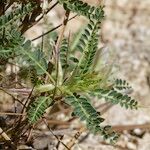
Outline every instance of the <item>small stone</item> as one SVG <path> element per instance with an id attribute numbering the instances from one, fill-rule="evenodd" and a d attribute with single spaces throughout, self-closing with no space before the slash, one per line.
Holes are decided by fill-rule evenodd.
<path id="1" fill-rule="evenodd" d="M 133 150 L 137 150 L 137 149 L 136 145 L 130 142 L 128 142 L 127 145 L 128 148 Z"/>

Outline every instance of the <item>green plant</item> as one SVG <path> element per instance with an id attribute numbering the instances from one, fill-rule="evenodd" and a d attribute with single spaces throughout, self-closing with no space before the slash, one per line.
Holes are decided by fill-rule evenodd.
<path id="1" fill-rule="evenodd" d="M 80 37 L 77 44 L 71 43 L 69 38 L 65 37 L 58 42 L 53 41 L 54 45 L 50 45 L 51 48 L 49 52 L 44 51 L 42 47 L 38 46 L 33 48 L 31 41 L 24 38 L 21 32 L 21 28 L 12 30 L 17 19 L 20 24 L 22 23 L 20 20 L 23 16 L 25 20 L 27 13 L 32 13 L 40 4 L 24 4 L 23 9 L 19 7 L 9 14 L 3 14 L 0 18 L 0 34 L 2 38 L 0 45 L 0 63 L 5 66 L 11 57 L 15 61 L 19 61 L 20 69 L 19 75 L 21 79 L 25 78 L 21 75 L 27 74 L 26 78 L 35 86 L 33 93 L 31 97 L 32 102 L 28 103 L 26 107 L 27 117 L 28 123 L 31 125 L 36 123 L 43 115 L 46 109 L 50 107 L 54 107 L 54 103 L 62 102 L 66 103 L 73 108 L 73 114 L 79 117 L 83 121 L 85 121 L 87 128 L 93 133 L 102 135 L 105 139 L 109 139 L 113 143 L 118 139 L 118 135 L 113 131 L 111 131 L 111 126 L 103 126 L 102 123 L 104 120 L 96 110 L 92 104 L 92 98 L 97 96 L 99 100 L 102 98 L 113 104 L 119 104 L 123 107 L 133 109 L 137 109 L 138 105 L 136 101 L 126 94 L 123 90 L 132 89 L 127 82 L 121 79 L 113 80 L 109 78 L 111 70 L 107 69 L 102 70 L 95 70 L 95 66 L 98 64 L 97 60 L 93 66 L 93 63 L 98 49 L 100 25 L 104 17 L 104 11 L 102 6 L 96 7 L 88 5 L 88 4 L 78 0 L 58 0 L 59 4 L 63 5 L 65 10 L 69 13 L 71 11 L 87 17 L 89 21 L 86 27 Z M 61 35 L 58 35 L 58 39 L 61 39 Z M 50 58 L 47 54 L 51 54 Z M 71 48 L 73 44 L 73 50 Z M 78 54 L 81 57 L 77 57 Z M 58 47 L 56 48 L 57 43 Z"/>

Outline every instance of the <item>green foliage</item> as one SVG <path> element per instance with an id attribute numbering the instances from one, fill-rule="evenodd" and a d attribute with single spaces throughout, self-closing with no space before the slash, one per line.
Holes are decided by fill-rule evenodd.
<path id="1" fill-rule="evenodd" d="M 79 41 L 76 47 L 76 49 L 80 51 L 82 54 L 81 53 L 81 58 L 80 60 L 76 58 L 76 59 L 78 63 L 75 68 L 73 74 L 79 74 L 77 73 L 83 74 L 87 73 L 87 72 L 92 69 L 90 68 L 94 59 L 95 54 L 97 49 L 99 33 L 100 26 L 101 20 L 102 20 L 104 15 L 100 13 L 101 14 L 96 14 L 97 20 L 95 20 L 92 18 L 89 22 L 83 33 L 79 39 Z"/>
<path id="2" fill-rule="evenodd" d="M 60 3 L 64 5 L 64 8 L 68 10 L 68 9 L 73 12 L 76 12 L 77 14 L 85 16 L 90 19 L 97 19 L 97 16 L 99 16 L 99 14 L 104 14 L 104 12 L 102 8 L 100 7 L 101 8 L 97 8 L 93 6 L 91 6 L 86 3 L 79 0 L 73 1 L 75 0 L 59 0 Z"/>
<path id="3" fill-rule="evenodd" d="M 11 58 L 18 61 L 20 71 L 18 74 L 22 78 L 30 77 L 30 81 L 36 86 L 34 92 L 33 90 L 34 96 L 30 98 L 35 100 L 27 105 L 27 117 L 30 124 L 36 123 L 43 115 L 46 109 L 50 106 L 54 107 L 53 102 L 60 101 L 64 101 L 70 105 L 73 109 L 73 113 L 80 118 L 80 120 L 85 122 L 88 129 L 95 134 L 101 134 L 105 139 L 109 139 L 111 142 L 115 142 L 119 136 L 111 130 L 110 126 L 103 126 L 101 125 L 104 120 L 92 105 L 92 96 L 98 96 L 98 97 L 114 104 L 119 104 L 123 107 L 133 109 L 137 109 L 137 102 L 128 95 L 124 90 L 130 90 L 131 88 L 125 80 L 120 79 L 116 79 L 115 82 L 109 79 L 110 73 L 110 66 L 102 71 L 94 68 L 93 64 L 97 50 L 98 50 L 99 36 L 101 22 L 104 17 L 103 7 L 97 7 L 91 6 L 84 2 L 77 0 L 59 0 L 59 3 L 63 5 L 65 9 L 87 17 L 89 21 L 83 32 L 78 35 L 78 40 L 76 40 L 74 44 L 69 37 L 69 40 L 65 37 L 60 43 L 59 53 L 55 54 L 56 35 L 49 35 L 51 40 L 52 37 L 53 44 L 47 42 L 46 45 L 49 46 L 48 52 L 44 50 L 44 41 L 42 41 L 42 45 L 39 49 L 39 46 L 33 48 L 31 40 L 26 40 L 19 31 L 19 28 L 14 30 L 14 22 L 28 14 L 35 7 L 30 4 L 25 5 L 23 9 L 19 8 L 7 14 L 0 17 L 0 33 L 1 37 L 0 48 L 0 61 L 5 60 L 7 61 Z M 27 77 L 23 75 L 28 74 Z M 88 99 L 85 95 L 88 95 Z"/>
<path id="4" fill-rule="evenodd" d="M 19 32 L 13 29 L 14 30 L 12 30 L 8 32 L 6 30 L 5 34 L 4 39 L 3 38 L 2 40 L 3 36 L 0 37 L 1 38 L 0 41 L 0 50 L 1 48 L 0 55 L 0 60 L 3 59 L 7 59 L 12 57 L 16 57 L 14 56 L 18 55 L 18 52 L 21 48 L 24 41 L 24 39 Z"/>
<path id="5" fill-rule="evenodd" d="M 67 57 L 68 53 L 68 50 L 69 52 L 68 47 L 69 47 L 68 44 L 67 39 L 63 39 L 62 44 L 61 42 L 60 52 L 60 56 L 62 68 L 67 68 L 69 66 L 68 61 L 68 55 Z"/>
<path id="6" fill-rule="evenodd" d="M 93 91 L 96 95 L 100 97 L 105 99 L 107 101 L 111 102 L 113 104 L 119 104 L 123 107 L 127 108 L 128 110 L 128 108 L 133 109 L 137 109 L 137 101 L 136 101 L 127 95 L 125 94 L 120 93 L 112 89 L 111 90 L 109 89 L 95 89 L 97 90 Z"/>
<path id="7" fill-rule="evenodd" d="M 91 21 L 90 22 L 87 26 L 87 27 L 84 32 L 84 34 L 82 34 L 79 44 L 79 46 L 82 46 L 81 49 L 83 52 L 82 58 L 79 63 L 79 66 L 81 69 L 82 70 L 81 73 L 87 73 L 90 69 L 90 67 L 92 63 L 97 49 L 98 41 L 98 34 L 99 26 L 99 22 L 95 22 Z"/>
<path id="8" fill-rule="evenodd" d="M 30 3 L 24 6 L 22 7 L 24 8 L 18 8 L 13 11 L 12 11 L 6 15 L 1 16 L 0 19 L 0 30 L 6 27 L 7 27 L 19 19 L 23 19 L 21 18 L 28 14 L 33 10 L 34 7 L 35 6 Z"/>
<path id="9" fill-rule="evenodd" d="M 73 35 L 70 46 L 72 47 L 70 47 L 71 51 L 75 52 L 77 48 L 77 46 L 81 37 L 82 33 L 83 35 L 83 30 L 85 29 L 86 25 L 85 25 L 81 27 L 80 28 L 76 33 L 73 34 Z"/>
<path id="10" fill-rule="evenodd" d="M 60 53 L 60 57 L 61 65 L 63 69 L 64 75 L 64 79 L 65 77 L 66 71 L 69 72 L 67 71 L 72 71 L 72 70 L 79 61 L 76 57 L 70 50 L 69 44 L 67 40 L 68 39 L 63 39 L 62 44 L 61 42 Z"/>
<path id="11" fill-rule="evenodd" d="M 116 79 L 114 85 L 115 83 L 114 88 L 118 90 L 123 90 L 132 89 L 132 88 L 129 84 L 128 82 L 127 84 L 127 81 L 120 79 Z"/>
<path id="12" fill-rule="evenodd" d="M 102 78 L 96 74 L 92 73 L 91 74 L 87 74 L 85 75 L 84 73 L 84 76 L 77 76 L 73 78 L 71 82 L 66 83 L 65 88 L 66 91 L 68 91 L 68 90 L 73 93 L 74 92 L 86 92 L 93 91 L 93 89 L 97 88 L 100 84 L 102 80 Z"/>
<path id="13" fill-rule="evenodd" d="M 27 4 L 22 7 L 19 7 L 5 14 L 0 17 L 0 52 L 0 61 L 8 62 L 6 61 L 10 58 L 13 58 L 18 55 L 20 55 L 19 50 L 22 49 L 22 46 L 24 42 L 25 38 L 23 37 L 22 37 L 21 33 L 20 33 L 18 28 L 15 27 L 17 26 L 19 27 L 18 21 L 19 23 L 19 19 L 23 19 L 24 16 L 29 15 L 30 11 L 31 13 L 34 7 L 35 8 L 36 6 L 30 3 Z"/>
<path id="14" fill-rule="evenodd" d="M 88 129 L 92 132 L 96 134 L 101 134 L 106 139 L 110 139 L 111 142 L 113 142 L 118 138 L 117 134 L 106 127 L 101 126 L 101 124 L 104 120 L 97 112 L 94 108 L 90 103 L 90 100 L 81 95 L 87 93 L 92 94 L 99 97 L 104 99 L 114 104 L 119 104 L 123 107 L 132 109 L 137 108 L 137 102 L 131 98 L 127 95 L 117 91 L 114 89 L 119 89 L 128 88 L 128 84 L 121 80 L 116 80 L 110 89 L 109 86 L 109 79 L 108 82 L 105 76 L 102 75 L 106 72 L 100 73 L 102 72 L 95 72 L 92 68 L 93 61 L 97 50 L 98 40 L 101 20 L 103 19 L 104 15 L 101 7 L 99 12 L 95 7 L 93 11 L 98 13 L 88 15 L 85 12 L 84 15 L 90 18 L 89 22 L 87 26 L 81 35 L 78 43 L 74 51 L 70 51 L 69 44 L 67 40 L 68 39 L 64 39 L 61 44 L 60 51 L 60 59 L 62 68 L 64 73 L 68 67 L 72 68 L 67 70 L 68 75 L 64 83 L 58 87 L 59 89 L 56 93 L 59 95 L 60 92 L 57 92 L 60 90 L 64 98 L 66 103 L 73 107 L 73 111 L 75 115 L 79 117 L 83 121 L 85 121 Z M 63 5 L 64 4 L 71 10 L 73 10 L 78 13 L 83 15 L 83 9 L 78 9 L 81 3 L 76 6 L 77 2 L 69 1 L 63 1 Z M 80 52 L 81 57 L 76 57 L 76 52 Z M 75 65 L 72 65 L 72 62 L 75 62 Z M 74 92 L 78 95 L 73 95 Z M 75 6 L 77 10 L 74 10 Z M 105 83 L 105 86 L 102 84 Z"/>
<path id="15" fill-rule="evenodd" d="M 52 101 L 53 100 L 49 97 L 41 96 L 40 97 L 36 99 L 33 103 L 31 103 L 28 112 L 27 110 L 27 115 L 29 123 L 33 124 L 34 123 L 35 123 L 42 117 L 45 112 L 45 111 L 50 105 Z"/>
<path id="16" fill-rule="evenodd" d="M 43 51 L 38 48 L 35 49 L 37 50 L 31 51 L 31 42 L 29 40 L 27 41 L 23 44 L 23 49 L 20 50 L 24 53 L 24 60 L 25 60 L 31 65 L 29 66 L 35 68 L 36 71 L 38 75 L 42 75 L 42 74 L 46 73 L 47 67 L 48 67 L 47 65 L 46 56 L 45 56 Z"/>
<path id="17" fill-rule="evenodd" d="M 90 103 L 88 99 L 82 96 L 81 98 L 80 95 L 75 95 L 77 96 L 69 96 L 65 98 L 66 102 L 70 104 L 74 109 L 74 114 L 80 118 L 82 122 L 83 121 L 86 121 L 87 128 L 93 133 L 96 134 L 100 133 L 104 138 L 104 139 L 108 139 L 108 137 L 111 142 L 115 142 L 118 137 L 118 135 L 113 132 L 110 132 L 110 127 L 108 130 L 108 126 L 102 127 L 100 126 L 101 124 L 104 120 L 104 119 L 100 117 L 100 115 L 93 107 Z"/>

